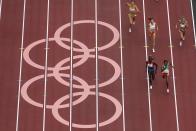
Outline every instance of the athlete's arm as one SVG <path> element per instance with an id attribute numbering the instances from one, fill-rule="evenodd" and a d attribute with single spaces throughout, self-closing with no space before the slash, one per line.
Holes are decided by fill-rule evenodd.
<path id="1" fill-rule="evenodd" d="M 174 67 L 174 65 L 173 67 L 171 62 L 169 62 L 169 67 L 170 65 L 173 69 Z"/>
<path id="2" fill-rule="evenodd" d="M 155 69 L 155 73 L 157 73 L 158 65 L 158 64 L 154 62 L 153 64 L 154 64 Z"/>
<path id="3" fill-rule="evenodd" d="M 176 29 L 178 29 L 178 27 L 179 23 L 176 23 Z"/>
<path id="4" fill-rule="evenodd" d="M 147 29 L 148 33 L 150 33 L 150 24 L 148 22 Z"/>
<path id="5" fill-rule="evenodd" d="M 162 73 L 164 70 L 164 65 L 162 65 L 161 70 Z"/>
<path id="6" fill-rule="evenodd" d="M 147 70 L 148 61 L 146 61 L 146 65 L 145 67 Z"/>
<path id="7" fill-rule="evenodd" d="M 150 62 L 146 61 L 146 65 L 145 68 L 147 72 L 148 70 L 148 63 Z"/>
<path id="8" fill-rule="evenodd" d="M 131 4 L 128 2 L 126 3 L 129 8 Z"/>
<path id="9" fill-rule="evenodd" d="M 186 28 L 190 27 L 189 26 L 187 20 L 186 23 Z"/>
<path id="10" fill-rule="evenodd" d="M 139 12 L 140 12 L 140 11 L 137 5 L 135 5 L 136 11 Z"/>

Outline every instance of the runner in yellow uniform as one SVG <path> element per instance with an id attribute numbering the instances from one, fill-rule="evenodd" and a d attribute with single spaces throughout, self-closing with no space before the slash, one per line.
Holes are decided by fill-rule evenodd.
<path id="1" fill-rule="evenodd" d="M 137 14 L 139 11 L 139 9 L 135 2 L 136 1 L 130 1 L 132 2 L 127 2 L 127 5 L 129 9 L 129 11 L 128 15 L 130 24 L 129 31 L 130 33 L 131 31 L 131 29 L 132 25 L 135 25 L 136 21 L 135 21 Z"/>

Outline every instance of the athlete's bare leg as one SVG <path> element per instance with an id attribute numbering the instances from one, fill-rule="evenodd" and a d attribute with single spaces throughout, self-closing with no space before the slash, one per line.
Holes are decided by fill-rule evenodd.
<path id="1" fill-rule="evenodd" d="M 168 80 L 168 76 L 167 75 L 165 76 L 166 84 L 167 89 L 166 90 L 168 94 L 169 92 L 169 85 Z"/>
<path id="2" fill-rule="evenodd" d="M 185 39 L 185 32 L 179 31 L 180 33 L 180 46 L 182 46 L 182 44 Z"/>
<path id="3" fill-rule="evenodd" d="M 134 15 L 132 18 L 132 24 L 135 25 L 136 21 L 135 22 L 136 17 Z"/>
<path id="4" fill-rule="evenodd" d="M 149 73 L 149 81 L 150 89 L 152 89 L 152 85 L 153 77 L 153 73 Z"/>
<path id="5" fill-rule="evenodd" d="M 133 23 L 133 18 L 130 14 L 129 16 L 129 20 L 130 24 L 129 28 L 129 32 L 131 32 L 131 30 Z"/>
<path id="6" fill-rule="evenodd" d="M 154 32 L 152 35 L 152 49 L 154 53 L 155 51 L 155 44 L 156 34 Z"/>

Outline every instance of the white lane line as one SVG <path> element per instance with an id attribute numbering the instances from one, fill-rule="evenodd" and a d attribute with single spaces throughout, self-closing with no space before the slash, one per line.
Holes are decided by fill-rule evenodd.
<path id="1" fill-rule="evenodd" d="M 21 90 L 22 73 L 23 57 L 24 41 L 24 35 L 25 23 L 26 7 L 26 0 L 24 0 L 23 11 L 23 15 L 22 30 L 21 44 L 20 51 L 20 60 L 19 75 L 19 79 L 18 83 L 19 81 L 18 88 L 17 103 L 17 109 L 16 124 L 16 131 L 19 131 L 19 118 L 20 108 L 20 104 L 21 94 L 20 96 L 21 92 L 20 94 Z"/>
<path id="2" fill-rule="evenodd" d="M 151 102 L 150 90 L 149 83 L 149 77 L 148 70 L 147 68 L 147 72 L 146 75 L 147 73 L 147 78 L 148 92 L 148 100 L 149 114 L 149 118 L 150 124 L 149 122 L 150 126 L 150 131 L 154 130 L 152 128 L 152 117 Z M 146 62 L 148 59 L 148 53 L 147 44 L 147 40 L 146 25 L 146 19 L 145 4 L 145 0 L 143 0 L 143 9 L 144 23 L 144 28 L 145 42 L 145 46 L 146 58 Z"/>
<path id="3" fill-rule="evenodd" d="M 121 80 L 122 92 L 121 90 L 122 96 L 121 94 L 122 98 L 122 103 L 123 113 L 122 111 L 123 115 L 123 131 L 125 131 L 126 130 L 125 125 L 126 127 L 125 122 L 125 105 L 124 90 L 124 70 L 123 66 L 124 68 L 123 63 L 123 50 L 122 35 L 122 17 L 121 12 L 122 14 L 121 9 L 121 0 L 119 0 L 119 22 L 120 28 L 119 26 L 120 32 L 120 49 L 121 57 L 120 55 L 121 59 Z"/>
<path id="4" fill-rule="evenodd" d="M 2 4 L 3 0 L 0 0 L 0 21 L 1 19 L 2 8 Z"/>
<path id="5" fill-rule="evenodd" d="M 73 10 L 74 2 L 75 1 L 71 0 L 71 20 L 70 25 L 71 23 L 70 27 L 71 25 L 71 40 L 70 55 L 70 92 L 69 96 L 70 98 L 69 111 L 70 115 L 69 118 L 70 116 L 69 125 L 69 130 L 72 131 L 72 113 L 73 99 L 72 100 L 73 94 L 73 24 L 74 26 L 73 19 Z"/>
<path id="6" fill-rule="evenodd" d="M 179 131 L 179 125 L 178 110 L 177 100 L 176 91 L 176 85 L 175 78 L 174 63 L 173 51 L 172 46 L 172 39 L 171 30 L 170 17 L 169 4 L 168 0 L 166 0 L 167 4 L 167 12 L 168 16 L 167 14 L 168 18 L 168 22 L 169 34 L 170 50 L 171 56 L 172 70 L 173 81 L 174 93 L 175 105 L 176 121 L 177 131 Z"/>
<path id="7" fill-rule="evenodd" d="M 48 47 L 49 39 L 48 35 L 49 29 L 49 21 L 50 11 L 49 13 L 50 9 L 49 10 L 50 6 L 50 0 L 48 0 L 47 9 L 47 25 L 46 36 L 45 51 L 45 60 L 44 75 L 44 96 L 43 111 L 43 131 L 45 131 L 46 121 L 46 109 L 47 99 L 46 101 L 47 95 L 47 83 L 48 67 Z"/>
<path id="8" fill-rule="evenodd" d="M 97 37 L 98 33 L 98 16 L 97 9 L 98 11 L 97 6 L 97 0 L 95 0 L 95 53 L 96 57 L 95 55 L 96 59 L 96 131 L 99 131 L 99 88 L 98 90 L 99 86 L 99 80 L 98 65 L 98 35 Z"/>
<path id="9" fill-rule="evenodd" d="M 194 44 L 196 48 L 196 39 L 195 26 L 194 13 L 193 9 L 193 5 L 192 0 L 190 0 L 191 8 L 192 18 L 193 30 L 195 43 Z"/>

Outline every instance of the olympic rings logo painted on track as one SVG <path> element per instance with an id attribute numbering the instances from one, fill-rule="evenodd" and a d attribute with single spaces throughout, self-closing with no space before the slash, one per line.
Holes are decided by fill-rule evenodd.
<path id="1" fill-rule="evenodd" d="M 95 85 L 90 85 L 83 79 L 73 75 L 73 80 L 78 82 L 79 84 L 73 84 L 73 88 L 81 89 L 84 91 L 78 92 L 74 92 L 72 97 L 80 96 L 79 98 L 73 101 L 73 106 L 79 104 L 88 98 L 88 96 L 95 95 L 95 92 L 90 90 L 95 88 Z M 69 81 L 66 81 L 65 78 L 69 78 L 69 74 L 61 73 L 61 71 L 65 71 L 71 68 L 68 66 L 62 66 L 70 61 L 70 58 L 65 58 L 59 62 L 53 67 L 48 67 L 48 71 L 50 71 L 53 73 L 48 73 L 48 78 L 54 77 L 56 81 L 65 86 L 69 88 Z M 82 53 L 82 55 L 73 56 L 73 60 L 79 59 L 77 62 L 73 63 L 73 68 L 77 68 L 83 64 L 89 59 L 95 59 L 95 55 L 91 55 L 96 51 L 94 49 L 90 49 L 83 43 L 75 39 L 73 42 L 77 46 L 73 48 L 73 51 Z M 59 110 L 62 109 L 69 108 L 69 103 L 65 104 L 61 104 L 65 101 L 69 99 L 69 94 L 61 97 L 52 105 L 46 105 L 47 109 L 51 110 L 54 117 L 57 121 L 65 125 L 69 126 L 69 121 L 66 120 L 60 115 Z M 43 104 L 38 102 L 34 100 L 29 96 L 28 91 L 32 84 L 37 81 L 44 79 L 44 75 L 38 75 L 26 81 L 21 88 L 21 95 L 24 100 L 30 104 L 34 106 L 39 108 L 43 108 Z M 115 113 L 109 119 L 99 123 L 100 127 L 110 124 L 117 120 L 120 116 L 122 112 L 122 107 L 119 101 L 115 98 L 107 94 L 100 92 L 100 96 L 112 102 L 115 107 Z M 99 88 L 101 88 L 111 84 L 116 81 L 119 77 L 121 72 L 119 65 L 113 60 L 107 57 L 100 55 L 98 59 L 112 65 L 114 72 L 111 78 L 103 82 L 99 83 Z M 26 47 L 23 53 L 23 57 L 26 62 L 31 66 L 35 68 L 40 70 L 44 70 L 44 65 L 41 65 L 33 61 L 30 57 L 31 51 L 36 47 L 42 44 L 45 44 L 46 39 L 42 39 L 32 43 Z M 66 43 L 70 42 L 70 38 L 62 38 L 61 35 L 64 30 L 70 27 L 70 22 L 58 28 L 53 38 L 49 38 L 49 45 L 51 41 L 52 42 L 57 44 L 61 47 L 67 50 L 70 50 L 70 45 L 66 44 Z M 101 21 L 97 21 L 99 26 L 103 26 L 107 28 L 112 31 L 113 35 L 113 39 L 108 43 L 98 48 L 99 51 L 102 51 L 108 49 L 116 44 L 119 40 L 119 33 L 117 29 L 113 26 L 107 23 Z M 82 124 L 72 123 L 73 127 L 78 128 L 96 128 L 96 123 L 90 124 Z M 85 24 L 95 24 L 94 20 L 82 20 L 78 21 L 74 21 L 74 25 Z"/>

